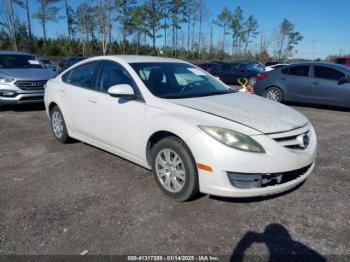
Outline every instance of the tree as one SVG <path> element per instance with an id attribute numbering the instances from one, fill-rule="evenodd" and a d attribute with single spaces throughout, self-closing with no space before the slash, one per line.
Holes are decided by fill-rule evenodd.
<path id="1" fill-rule="evenodd" d="M 227 7 L 224 7 L 224 8 L 219 15 L 218 13 L 217 19 L 213 21 L 214 24 L 218 26 L 223 28 L 223 34 L 222 51 L 225 51 L 226 40 L 227 30 L 230 25 L 232 18 L 232 17 L 231 13 Z"/>
<path id="2" fill-rule="evenodd" d="M 6 8 L 0 8 L 0 22 L 1 34 L 8 44 L 7 48 L 12 48 L 13 50 L 17 50 L 16 26 L 16 21 L 14 15 L 13 8 L 13 4 L 12 0 L 1 0 L 0 5 Z"/>
<path id="3" fill-rule="evenodd" d="M 134 0 L 116 0 L 117 16 L 116 20 L 118 21 L 120 25 L 120 29 L 122 33 L 122 45 L 123 53 L 125 53 L 126 49 L 126 45 L 127 37 L 131 32 L 132 25 L 131 24 L 131 18 L 132 10 L 133 10 L 136 3 L 136 1 Z"/>
<path id="4" fill-rule="evenodd" d="M 72 35 L 74 20 L 74 11 L 68 4 L 67 0 L 64 0 L 66 16 L 67 27 L 68 35 L 68 39 L 69 49 L 71 44 Z"/>
<path id="5" fill-rule="evenodd" d="M 258 27 L 258 22 L 255 18 L 255 17 L 251 15 L 248 18 L 244 24 L 244 37 L 243 37 L 245 44 L 244 50 L 244 54 L 246 54 L 248 46 L 251 41 L 250 42 L 250 38 L 256 38 L 256 37 L 258 33 L 257 29 Z"/>
<path id="6" fill-rule="evenodd" d="M 240 39 L 242 36 L 242 31 L 243 15 L 243 11 L 239 5 L 234 11 L 231 18 L 231 22 L 232 40 L 232 55 L 237 53 L 239 47 L 239 43 Z"/>
<path id="7" fill-rule="evenodd" d="M 31 21 L 30 15 L 30 11 L 29 7 L 28 0 L 14 0 L 15 3 L 26 11 L 27 25 L 29 38 L 32 38 Z"/>
<path id="8" fill-rule="evenodd" d="M 83 47 L 82 45 L 83 51 L 82 49 L 84 57 L 86 54 L 86 44 L 89 40 L 89 36 L 93 36 L 94 27 L 95 23 L 94 9 L 87 3 L 89 2 L 83 2 L 78 6 L 76 10 L 77 20 L 77 28 L 80 33 L 82 37 Z"/>
<path id="9" fill-rule="evenodd" d="M 146 18 L 147 24 L 150 30 L 149 29 L 149 34 L 152 39 L 152 44 L 153 50 L 155 53 L 156 49 L 156 38 L 161 36 L 157 35 L 157 33 L 161 27 L 162 11 L 162 0 L 147 0 L 145 4 L 145 10 L 147 14 Z"/>
<path id="10" fill-rule="evenodd" d="M 146 7 L 143 5 L 139 6 L 138 6 L 133 9 L 131 15 L 131 22 L 133 31 L 136 32 L 137 41 L 136 44 L 136 48 L 135 53 L 138 54 L 139 52 L 140 47 L 141 43 L 141 36 L 142 34 L 146 34 L 148 32 L 147 28 L 147 24 L 146 22 L 147 16 Z"/>
<path id="11" fill-rule="evenodd" d="M 168 19 L 170 5 L 169 7 L 169 0 L 163 0 L 162 3 L 162 15 L 163 23 L 160 28 L 164 30 L 164 44 L 163 48 L 166 48 L 167 46 L 167 29 L 169 28 Z"/>
<path id="12" fill-rule="evenodd" d="M 100 35 L 103 55 L 106 55 L 107 50 L 109 42 L 110 42 L 110 36 L 109 38 L 111 28 L 110 23 L 111 25 L 110 16 L 111 18 L 110 13 L 112 9 L 112 5 L 111 1 L 107 0 L 99 0 L 98 6 L 96 8 L 96 20 L 98 28 L 98 31 Z"/>
<path id="13" fill-rule="evenodd" d="M 172 51 L 175 56 L 176 56 L 178 41 L 178 30 L 181 29 L 181 24 L 185 21 L 183 16 L 185 8 L 185 2 L 182 0 L 170 0 L 169 5 L 169 13 L 171 21 L 172 33 Z"/>
<path id="14" fill-rule="evenodd" d="M 279 39 L 278 59 L 281 59 L 283 55 L 288 55 L 299 42 L 302 41 L 303 37 L 299 32 L 295 31 L 295 26 L 289 20 L 285 18 L 282 22 L 279 27 L 279 32 L 278 30 L 280 41 Z M 285 46 L 286 40 L 287 42 L 287 46 Z"/>
<path id="15" fill-rule="evenodd" d="M 13 2 L 12 0 L 8 0 L 8 12 L 9 16 L 10 28 L 11 35 L 13 47 L 14 50 L 17 51 L 17 47 L 16 32 L 16 21 L 14 15 L 13 6 Z"/>
<path id="16" fill-rule="evenodd" d="M 44 42 L 46 42 L 47 38 L 46 26 L 48 21 L 57 22 L 58 20 L 58 16 L 57 18 L 58 13 L 61 9 L 56 6 L 53 6 L 62 0 L 38 0 L 39 6 L 39 7 L 38 11 L 34 13 L 33 17 L 39 20 L 39 21 L 42 26 Z"/>
<path id="17" fill-rule="evenodd" d="M 190 50 L 190 46 L 191 30 L 191 24 L 195 18 L 196 10 L 195 8 L 197 3 L 191 0 L 186 0 L 185 7 L 185 11 L 184 15 L 185 21 L 183 21 L 187 23 L 187 50 Z"/>
<path id="18" fill-rule="evenodd" d="M 204 0 L 197 0 L 198 16 L 199 27 L 198 38 L 198 44 L 199 58 L 200 60 L 202 49 L 202 42 L 203 38 L 202 33 L 202 27 L 204 20 L 206 20 L 210 15 L 208 9 L 206 8 Z"/>

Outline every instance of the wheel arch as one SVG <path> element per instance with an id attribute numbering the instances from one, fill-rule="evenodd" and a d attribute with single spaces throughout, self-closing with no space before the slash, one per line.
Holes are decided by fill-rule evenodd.
<path id="1" fill-rule="evenodd" d="M 57 106 L 59 106 L 54 102 L 50 102 L 48 109 L 49 117 L 51 116 L 51 113 L 54 107 Z"/>
<path id="2" fill-rule="evenodd" d="M 188 148 L 192 155 L 193 155 L 190 149 L 185 140 L 180 136 L 174 132 L 166 130 L 160 130 L 153 132 L 149 137 L 146 144 L 146 161 L 149 166 L 152 166 L 152 156 L 151 151 L 154 145 L 162 139 L 166 138 L 167 137 L 175 137 L 182 141 L 183 144 Z"/>

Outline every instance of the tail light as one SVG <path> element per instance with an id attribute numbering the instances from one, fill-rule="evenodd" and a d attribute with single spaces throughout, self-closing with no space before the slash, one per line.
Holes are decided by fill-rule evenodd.
<path id="1" fill-rule="evenodd" d="M 268 76 L 265 74 L 260 73 L 260 74 L 257 75 L 257 80 L 262 80 L 267 78 Z"/>

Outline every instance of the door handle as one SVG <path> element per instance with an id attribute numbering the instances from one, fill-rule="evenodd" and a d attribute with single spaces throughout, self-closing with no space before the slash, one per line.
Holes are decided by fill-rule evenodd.
<path id="1" fill-rule="evenodd" d="M 314 81 L 310 83 L 313 85 L 318 85 L 318 81 Z"/>
<path id="2" fill-rule="evenodd" d="M 93 97 L 89 97 L 88 100 L 89 102 L 93 103 L 97 103 L 97 100 Z"/>
<path id="3" fill-rule="evenodd" d="M 286 78 L 282 77 L 281 80 L 286 80 Z"/>

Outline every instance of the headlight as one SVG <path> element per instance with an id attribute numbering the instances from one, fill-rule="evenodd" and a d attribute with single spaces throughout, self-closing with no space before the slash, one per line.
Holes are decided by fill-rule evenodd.
<path id="1" fill-rule="evenodd" d="M 229 129 L 216 127 L 206 126 L 199 126 L 199 128 L 212 137 L 225 145 L 239 150 L 258 153 L 265 153 L 265 151 L 255 140 L 248 136 L 234 131 Z"/>
<path id="2" fill-rule="evenodd" d="M 15 80 L 12 78 L 4 75 L 0 75 L 0 83 L 3 84 L 7 84 L 12 82 Z"/>

